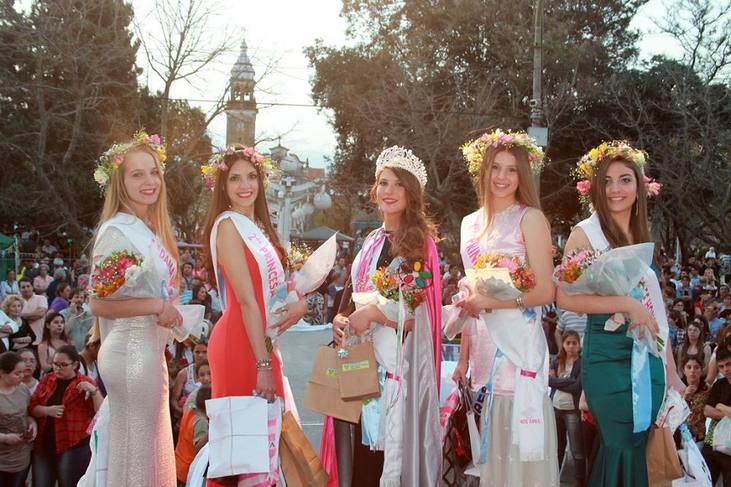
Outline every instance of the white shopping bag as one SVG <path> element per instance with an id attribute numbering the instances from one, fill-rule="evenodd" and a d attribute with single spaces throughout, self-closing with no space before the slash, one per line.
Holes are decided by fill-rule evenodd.
<path id="1" fill-rule="evenodd" d="M 682 478 L 673 480 L 672 487 L 712 487 L 712 478 L 708 467 L 698 447 L 694 441 L 686 425 L 681 425 L 682 446 L 678 453 L 683 468 L 684 474 Z"/>
<path id="2" fill-rule="evenodd" d="M 656 424 L 660 427 L 666 426 L 670 428 L 671 433 L 674 433 L 679 426 L 686 421 L 690 414 L 690 409 L 687 403 L 680 394 L 674 388 L 669 388 L 666 393 L 657 416 Z"/>
<path id="3" fill-rule="evenodd" d="M 480 477 L 479 468 L 476 467 L 475 463 L 480 457 L 480 453 L 481 440 L 480 433 L 478 429 L 474 413 L 471 407 L 466 414 L 468 429 L 473 461 L 472 462 L 465 471 L 465 474 L 477 477 Z"/>
<path id="4" fill-rule="evenodd" d="M 270 470 L 270 449 L 275 448 L 273 463 L 278 468 L 278 446 L 281 429 L 281 404 L 279 400 L 270 404 L 263 398 L 252 396 L 233 396 L 206 400 L 206 411 L 209 417 L 209 464 L 208 479 L 250 473 L 275 473 Z M 275 442 L 269 441 L 270 419 L 275 433 Z"/>
<path id="5" fill-rule="evenodd" d="M 713 434 L 713 450 L 727 455 L 731 455 L 731 418 L 725 416 L 715 427 Z"/>
<path id="6" fill-rule="evenodd" d="M 198 452 L 190 466 L 186 483 L 186 487 L 205 487 L 206 483 L 206 470 L 208 466 L 208 453 L 209 445 L 205 444 Z"/>

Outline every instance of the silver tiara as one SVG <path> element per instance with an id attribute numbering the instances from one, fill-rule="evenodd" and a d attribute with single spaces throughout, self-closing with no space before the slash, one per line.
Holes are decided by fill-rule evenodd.
<path id="1" fill-rule="evenodd" d="M 415 176 L 419 182 L 422 189 L 424 189 L 427 183 L 427 173 L 423 163 L 418 157 L 413 154 L 411 150 L 397 146 L 393 146 L 382 151 L 377 160 L 376 165 L 376 176 L 384 167 L 394 167 L 402 169 L 409 172 Z"/>

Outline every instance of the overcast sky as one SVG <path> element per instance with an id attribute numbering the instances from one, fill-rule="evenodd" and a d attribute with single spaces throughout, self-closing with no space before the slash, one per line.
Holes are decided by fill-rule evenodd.
<path id="1" fill-rule="evenodd" d="M 201 0 L 215 6 L 220 15 L 210 19 L 212 41 L 227 28 L 236 35 L 245 34 L 254 68 L 258 76 L 263 72 L 264 66 L 271 58 L 279 58 L 277 70 L 262 82 L 265 92 L 257 92 L 256 97 L 260 105 L 267 102 L 301 104 L 311 104 L 309 79 L 313 74 L 309 67 L 302 48 L 312 45 L 317 38 L 321 38 L 329 45 L 341 46 L 346 42 L 345 33 L 346 24 L 340 16 L 341 0 L 269 0 L 265 1 L 213 0 Z M 311 107 L 278 106 L 265 108 L 260 106 L 256 125 L 257 139 L 287 132 L 281 143 L 303 158 L 308 158 L 314 167 L 324 167 L 326 157 L 332 157 L 336 144 L 335 134 L 328 122 L 328 112 Z M 225 88 L 231 67 L 238 56 L 238 47 L 224 55 L 213 65 L 190 83 L 182 81 L 173 86 L 172 97 L 189 99 L 193 105 L 201 107 L 205 112 L 213 104 L 204 100 L 215 100 Z M 644 32 L 640 46 L 643 59 L 661 53 L 672 55 L 679 53 L 672 40 L 658 33 L 652 19 L 662 16 L 665 11 L 664 0 L 651 0 L 639 10 L 632 26 Z M 136 16 L 140 20 L 144 33 L 156 33 L 150 12 L 153 2 L 149 0 L 133 0 Z M 225 144 L 225 116 L 221 114 L 208 128 L 215 145 Z M 145 71 L 140 81 L 155 90 L 161 88 L 161 83 L 148 69 L 141 48 L 138 63 Z M 258 145 L 259 150 L 265 151 L 276 143 Z"/>

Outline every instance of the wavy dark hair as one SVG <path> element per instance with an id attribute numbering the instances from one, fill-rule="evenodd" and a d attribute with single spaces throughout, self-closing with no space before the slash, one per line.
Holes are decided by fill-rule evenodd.
<path id="1" fill-rule="evenodd" d="M 212 261 L 210 249 L 210 239 L 214 223 L 220 214 L 231 208 L 231 202 L 226 191 L 226 182 L 230 171 L 219 172 L 216 178 L 203 232 L 203 244 L 206 250 L 204 263 L 212 285 L 217 287 L 216 272 Z M 262 225 L 270 241 L 280 255 L 280 260 L 286 270 L 287 266 L 286 253 L 271 220 L 267 203 L 263 175 L 259 165 L 252 163 L 256 170 L 258 190 L 254 205 L 254 216 Z M 249 158 L 244 152 L 246 146 L 239 144 L 233 144 L 223 158 L 223 162 L 230 170 L 236 162 L 241 161 L 251 162 Z"/>
<path id="2" fill-rule="evenodd" d="M 395 167 L 386 167 L 376 174 L 376 179 L 370 191 L 371 201 L 376 203 L 376 193 L 382 172 L 387 169 L 393 172 L 405 188 L 406 200 L 406 207 L 400 219 L 400 224 L 393 237 L 390 254 L 395 257 L 399 256 L 409 260 L 421 260 L 425 257 L 427 237 L 432 237 L 436 242 L 437 238 L 436 227 L 426 212 L 423 191 L 418 180 L 415 175 L 403 169 Z M 436 273 L 439 270 L 431 270 Z"/>

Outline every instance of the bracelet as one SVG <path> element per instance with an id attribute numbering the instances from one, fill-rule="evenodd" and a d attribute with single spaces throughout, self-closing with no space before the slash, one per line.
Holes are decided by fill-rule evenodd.
<path id="1" fill-rule="evenodd" d="M 523 295 L 522 294 L 515 299 L 517 307 L 521 312 L 525 312 L 525 307 L 523 299 Z"/>
<path id="2" fill-rule="evenodd" d="M 256 360 L 256 367 L 257 371 L 263 371 L 261 370 L 270 371 L 272 370 L 272 366 L 271 359 L 264 359 L 260 360 Z"/>

